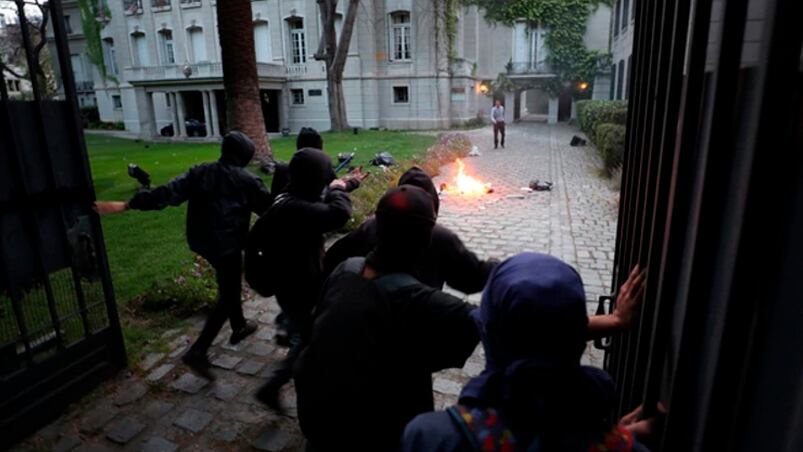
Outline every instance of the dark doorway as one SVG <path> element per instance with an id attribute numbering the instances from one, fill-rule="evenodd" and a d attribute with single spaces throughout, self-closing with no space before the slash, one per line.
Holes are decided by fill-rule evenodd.
<path id="1" fill-rule="evenodd" d="M 188 124 L 186 125 L 187 129 L 187 134 L 191 136 L 206 136 L 205 127 L 192 127 L 190 124 L 195 125 L 197 121 L 204 124 L 208 121 L 205 116 L 205 112 L 202 94 L 200 91 L 189 91 L 181 93 L 184 99 L 185 113 L 185 120 Z"/>
<path id="2" fill-rule="evenodd" d="M 521 103 L 522 91 L 516 91 L 514 94 L 514 115 L 513 119 L 515 123 L 517 121 L 520 119 L 521 115 Z"/>
<path id="3" fill-rule="evenodd" d="M 221 90 L 215 90 L 215 97 L 217 105 L 219 125 L 219 129 L 221 134 L 222 135 L 228 132 L 227 116 L 226 103 L 225 91 Z"/>
<path id="4" fill-rule="evenodd" d="M 558 121 L 563 122 L 570 120 L 571 116 L 572 93 L 568 90 L 563 92 L 559 95 L 558 116 Z"/>
<path id="5" fill-rule="evenodd" d="M 280 130 L 280 90 L 261 90 L 260 94 L 262 101 L 262 110 L 266 131 L 270 133 L 278 133 Z"/>

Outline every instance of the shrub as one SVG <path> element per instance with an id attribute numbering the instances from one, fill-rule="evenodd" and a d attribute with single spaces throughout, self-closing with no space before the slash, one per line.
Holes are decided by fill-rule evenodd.
<path id="1" fill-rule="evenodd" d="M 90 123 L 95 122 L 99 122 L 100 118 L 98 108 L 97 106 L 88 106 L 80 108 L 80 115 Z"/>
<path id="2" fill-rule="evenodd" d="M 384 170 L 374 170 L 369 178 L 362 184 L 361 188 L 351 194 L 353 206 L 353 216 L 343 230 L 347 231 L 352 230 L 359 226 L 365 219 L 372 215 L 379 199 L 388 189 L 396 186 L 400 176 L 412 166 L 417 166 L 421 168 L 432 177 L 438 176 L 441 166 L 454 160 L 468 155 L 472 145 L 471 141 L 464 135 L 459 133 L 443 134 L 436 144 L 429 148 L 424 155 L 388 168 Z"/>
<path id="3" fill-rule="evenodd" d="M 577 112 L 578 126 L 593 142 L 596 138 L 595 133 L 598 124 L 607 123 L 622 125 L 626 125 L 627 115 L 627 101 L 621 100 L 585 100 L 577 102 Z"/>
<path id="4" fill-rule="evenodd" d="M 626 133 L 626 129 L 624 125 L 608 123 L 602 123 L 597 126 L 596 131 L 596 146 L 604 162 L 605 170 L 608 175 L 617 167 L 621 165 L 623 161 Z"/>
<path id="5" fill-rule="evenodd" d="M 95 121 L 89 123 L 87 127 L 89 129 L 112 130 L 125 130 L 124 122 L 111 122 L 99 121 Z"/>
<path id="6" fill-rule="evenodd" d="M 181 270 L 176 278 L 154 282 L 149 290 L 131 302 L 135 309 L 153 313 L 168 314 L 181 318 L 187 317 L 199 311 L 206 311 L 214 305 L 217 293 L 217 288 L 214 269 L 200 256 L 195 255 L 192 264 L 186 269 Z"/>

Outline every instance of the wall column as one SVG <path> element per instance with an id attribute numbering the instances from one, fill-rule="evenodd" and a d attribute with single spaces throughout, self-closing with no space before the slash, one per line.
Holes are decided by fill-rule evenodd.
<path id="1" fill-rule="evenodd" d="M 206 126 L 207 137 L 211 136 L 213 128 L 212 126 L 211 117 L 210 107 L 208 93 L 207 91 L 202 90 L 201 93 L 203 105 L 204 113 L 204 122 Z"/>
<path id="2" fill-rule="evenodd" d="M 213 125 L 211 136 L 215 137 L 219 137 L 221 134 L 219 118 L 218 110 L 217 101 L 216 95 L 214 90 L 208 91 L 211 114 L 211 121 Z"/>
<path id="3" fill-rule="evenodd" d="M 178 115 L 177 117 L 178 123 L 178 128 L 175 137 L 186 137 L 187 135 L 186 131 L 185 116 L 185 108 L 183 96 L 181 91 L 177 91 L 175 94 L 175 98 L 176 102 Z"/>
<path id="4" fill-rule="evenodd" d="M 556 124 L 558 121 L 558 117 L 559 99 L 556 97 L 550 97 L 548 104 L 548 124 Z"/>
<path id="5" fill-rule="evenodd" d="M 173 127 L 173 137 L 177 136 L 179 130 L 178 123 L 178 108 L 177 103 L 176 96 L 175 92 L 166 92 L 165 95 L 169 98 L 171 106 L 171 123 Z"/>

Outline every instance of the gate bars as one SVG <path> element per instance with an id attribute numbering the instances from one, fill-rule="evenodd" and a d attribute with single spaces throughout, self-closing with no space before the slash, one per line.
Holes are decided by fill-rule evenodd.
<path id="1" fill-rule="evenodd" d="M 635 263 L 648 266 L 649 276 L 644 305 L 633 331 L 613 338 L 606 354 L 606 366 L 617 383 L 616 415 L 621 416 L 642 403 L 648 415 L 655 414 L 659 400 L 667 409 L 665 429 L 655 448 L 659 450 L 799 450 L 803 449 L 803 340 L 799 330 L 803 317 L 803 215 L 803 83 L 801 55 L 803 4 L 800 0 L 644 0 L 636 3 L 636 23 L 626 148 L 612 288 L 620 286 Z"/>

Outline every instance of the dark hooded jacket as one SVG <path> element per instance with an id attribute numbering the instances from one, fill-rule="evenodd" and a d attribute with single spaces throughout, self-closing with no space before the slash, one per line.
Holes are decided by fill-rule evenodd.
<path id="1" fill-rule="evenodd" d="M 442 289 L 445 284 L 464 293 L 475 293 L 482 290 L 496 262 L 480 260 L 474 253 L 467 249 L 459 237 L 448 228 L 436 224 L 432 232 L 431 245 L 427 251 L 427 257 L 421 261 L 421 266 L 415 270 L 415 276 L 420 282 L 437 289 Z M 366 256 L 377 244 L 376 218 L 369 218 L 358 228 L 335 242 L 327 251 L 324 262 L 324 271 L 327 276 L 342 262 L 349 258 Z M 421 168 L 413 167 L 402 175 L 398 184 L 415 186 L 424 190 L 432 196 L 436 215 L 439 207 L 439 196 L 431 178 Z"/>
<path id="2" fill-rule="evenodd" d="M 377 209 L 379 244 L 366 260 L 352 259 L 337 268 L 326 281 L 316 310 L 311 338 L 296 364 L 294 376 L 298 398 L 298 414 L 303 433 L 317 450 L 386 451 L 395 450 L 403 428 L 417 414 L 434 410 L 431 373 L 450 367 L 462 367 L 477 345 L 479 336 L 471 315 L 474 308 L 460 299 L 426 286 L 410 278 L 395 281 L 386 279 L 408 274 L 420 264 L 416 261 L 425 256 L 435 218 L 429 196 L 417 187 L 401 186 L 383 197 Z M 367 263 L 378 275 L 375 280 L 364 278 L 361 268 L 346 268 L 358 261 Z"/>
<path id="3" fill-rule="evenodd" d="M 304 148 L 293 155 L 288 167 L 289 179 L 284 196 L 269 212 L 271 223 L 271 231 L 275 238 L 275 253 L 282 261 L 282 265 L 277 266 L 275 277 L 278 295 L 304 288 L 319 288 L 323 281 L 322 268 L 324 234 L 343 227 L 350 218 L 352 211 L 351 201 L 346 191 L 338 189 L 328 189 L 322 199 L 322 193 L 335 178 L 330 157 L 318 149 Z"/>
<path id="4" fill-rule="evenodd" d="M 130 208 L 138 210 L 161 210 L 168 206 L 178 206 L 187 200 L 186 234 L 190 249 L 208 259 L 214 259 L 233 253 L 241 252 L 245 245 L 252 212 L 260 215 L 268 208 L 271 200 L 270 193 L 258 177 L 244 169 L 253 157 L 255 150 L 254 143 L 245 135 L 237 131 L 228 133 L 223 139 L 220 159 L 216 162 L 205 163 L 194 167 L 165 185 L 136 194 L 128 203 Z"/>

